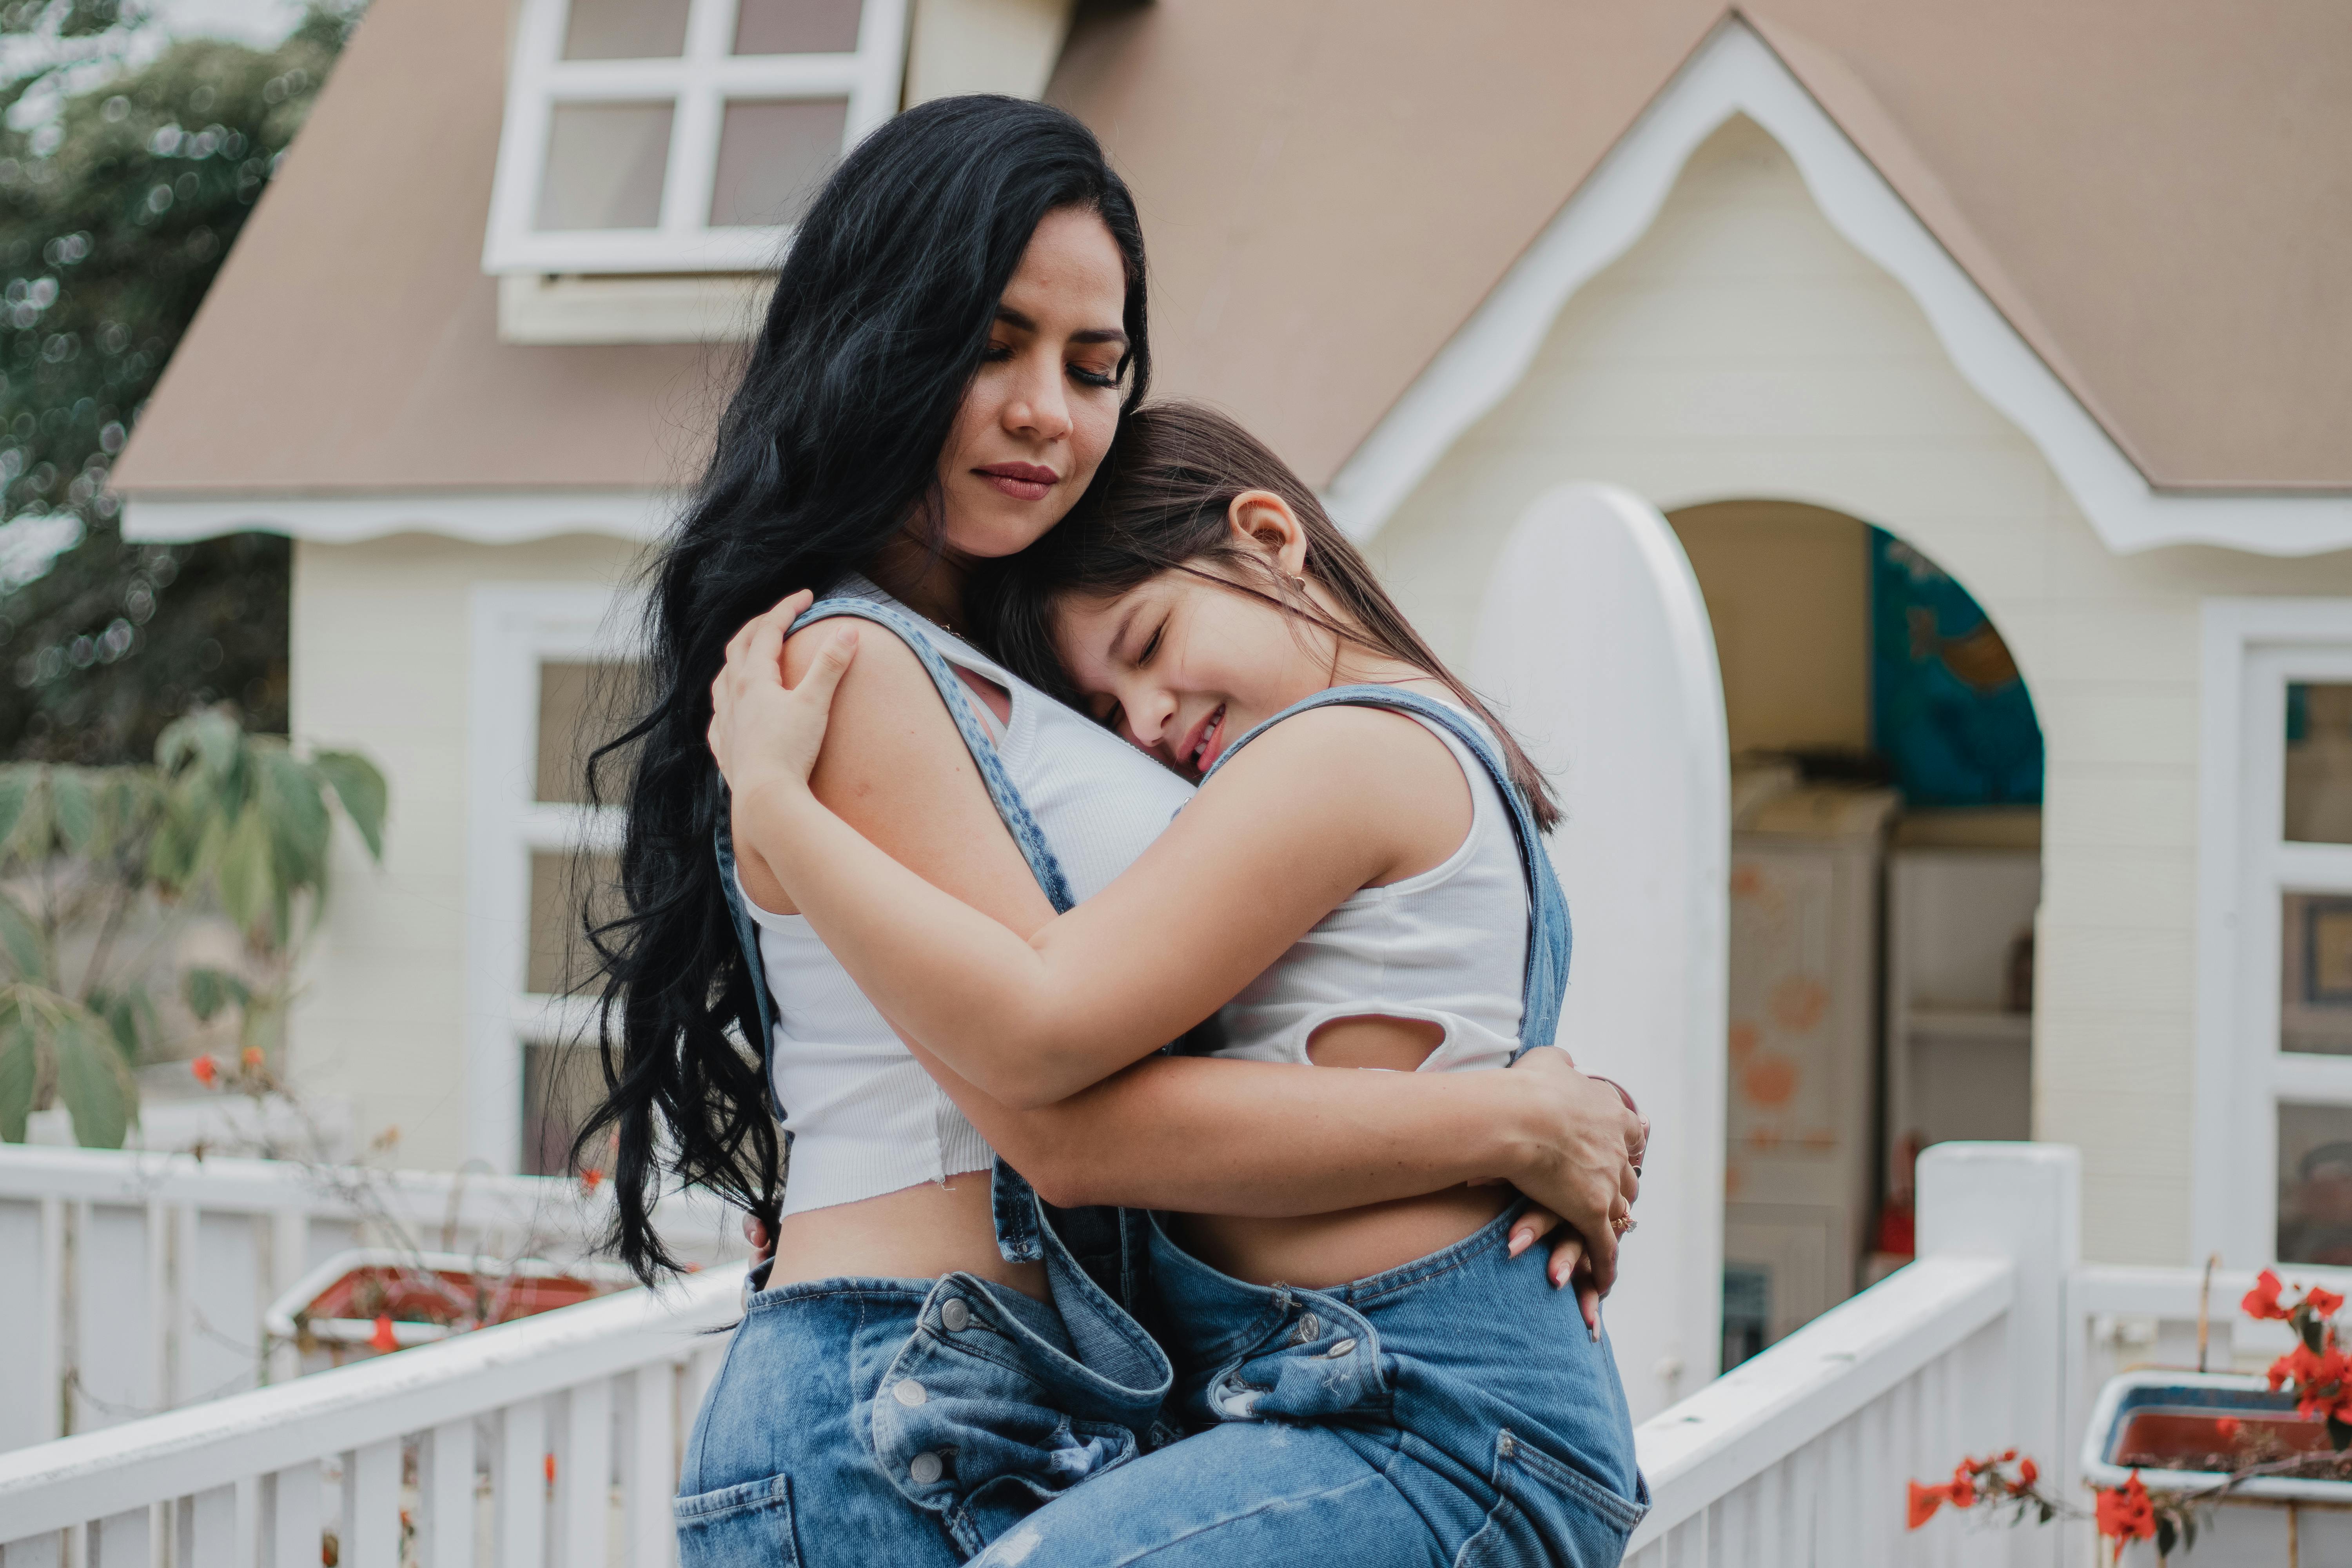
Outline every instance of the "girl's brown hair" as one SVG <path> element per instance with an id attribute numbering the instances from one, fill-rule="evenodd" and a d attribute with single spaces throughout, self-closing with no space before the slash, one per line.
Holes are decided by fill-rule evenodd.
<path id="1" fill-rule="evenodd" d="M 1054 601 L 1066 595 L 1112 597 L 1169 570 L 1186 572 L 1265 601 L 1358 647 L 1405 662 L 1437 680 L 1494 731 L 1513 783 L 1544 831 L 1556 825 L 1560 813 L 1549 784 L 1509 731 L 1412 629 L 1358 551 L 1331 521 L 1310 489 L 1276 454 L 1228 416 L 1199 405 L 1170 401 L 1129 413 L 1087 495 L 1068 519 L 1024 552 L 984 566 L 966 603 L 986 605 L 992 620 L 980 631 L 1007 667 L 1056 697 L 1076 704 L 1079 697 L 1060 662 L 1053 627 Z M 1337 600 L 1341 615 L 1329 616 L 1286 586 L 1268 559 L 1234 541 L 1227 521 L 1232 500 L 1250 489 L 1280 496 L 1304 525 L 1307 543 L 1302 572 Z"/>

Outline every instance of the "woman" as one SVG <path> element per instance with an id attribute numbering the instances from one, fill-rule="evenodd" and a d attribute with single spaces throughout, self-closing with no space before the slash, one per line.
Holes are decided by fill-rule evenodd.
<path id="1" fill-rule="evenodd" d="M 714 1188 L 768 1222 L 778 1253 L 702 1412 L 682 1483 L 681 1548 L 688 1563 L 752 1559 L 958 1563 L 1051 1494 L 1154 1443 L 1168 1365 L 1121 1310 L 1139 1268 L 1139 1232 L 1129 1222 L 1077 1215 L 1057 1235 L 1019 1177 L 986 1174 L 991 1149 L 1051 1201 L 1283 1216 L 1501 1177 L 1588 1234 L 1596 1288 L 1614 1272 L 1608 1214 L 1631 1195 L 1639 1127 L 1614 1095 L 1543 1051 L 1512 1072 L 1428 1080 L 1159 1056 L 1055 1105 L 1008 1106 L 907 1047 L 788 927 L 756 932 L 762 965 L 745 963 L 719 856 L 730 814 L 706 745 L 710 689 L 732 632 L 794 588 L 835 589 L 861 573 L 899 639 L 879 635 L 839 692 L 817 795 L 916 873 L 1022 931 L 1118 873 L 1167 821 L 1169 776 L 1081 719 L 1070 725 L 956 639 L 967 563 L 1023 549 L 1071 510 L 1149 375 L 1142 247 L 1131 200 L 1085 129 L 1056 110 L 1010 100 L 961 99 L 922 105 L 867 137 L 822 190 L 797 234 L 697 496 L 656 568 L 646 642 L 651 708 L 615 745 L 633 755 L 621 875 L 629 914 L 601 931 L 608 1093 L 582 1143 L 615 1136 L 616 1247 L 646 1278 L 676 1266 L 648 1222 L 657 1186 L 670 1177 Z M 963 1347 L 945 1396 L 903 1406 L 946 1424 L 940 1444 L 878 1452 L 872 1433 L 882 1376 L 914 1345 Z M 766 980 L 779 974 L 776 1075 L 796 1166 L 787 1187 L 767 1071 Z M 789 923 L 790 901 L 747 867 L 745 903 Z M 1058 873 L 1041 885 L 1045 837 L 1058 837 Z M 1003 731 L 1002 749 L 979 732 L 975 705 Z M 1010 802 L 1008 765 L 1036 820 Z"/>
<path id="2" fill-rule="evenodd" d="M 801 594 L 739 637 L 714 693 L 713 750 L 735 799 L 740 852 L 762 860 L 860 987 L 908 1034 L 992 1093 L 1055 1099 L 1116 1070 L 1214 1015 L 1219 1056 L 1428 1073 L 1495 1070 L 1553 1037 L 1567 971 L 1568 917 L 1539 836 L 1556 814 L 1547 783 L 1493 714 L 1435 658 L 1297 475 L 1225 415 L 1164 404 L 1129 416 L 1088 510 L 1022 555 L 1003 607 L 1028 609 L 1034 635 L 999 639 L 1039 685 L 1071 693 L 1136 745 L 1202 785 L 1175 822 L 1109 887 L 1024 939 L 912 874 L 845 826 L 806 788 L 833 689 L 860 644 L 850 624 L 790 691 L 778 680 L 780 645 Z M 995 1549 L 1039 1568 L 1129 1561 L 1212 1565 L 1276 1556 L 1262 1513 L 1363 1568 L 1463 1559 L 1613 1566 L 1644 1505 L 1631 1423 L 1610 1351 L 1569 1331 L 1571 1305 L 1508 1258 L 1509 1194 L 1469 1188 L 1297 1220 L 1186 1214 L 1152 1216 L 1149 1251 L 1184 1418 L 1208 1434 L 1147 1456 L 1034 1514 Z"/>

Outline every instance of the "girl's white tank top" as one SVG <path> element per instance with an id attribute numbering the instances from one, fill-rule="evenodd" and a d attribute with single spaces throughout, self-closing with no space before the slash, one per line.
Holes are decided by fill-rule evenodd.
<path id="1" fill-rule="evenodd" d="M 847 1203 L 990 1166 L 993 1151 L 906 1048 L 802 917 L 763 910 L 747 897 L 778 1019 L 770 1063 L 773 1086 L 793 1138 L 782 1212 L 789 1214 Z M 947 661 L 999 685 L 1011 694 L 1011 720 L 1001 726 L 974 700 L 997 742 L 999 759 L 1061 863 L 1074 898 L 1091 898 L 1133 863 L 1192 793 L 1192 786 L 1091 721 L 1013 676 L 957 637 L 923 622 L 931 644 Z M 833 590 L 836 596 L 860 596 L 907 608 L 864 577 L 851 577 Z"/>
<path id="2" fill-rule="evenodd" d="M 1451 751 L 1467 780 L 1474 805 L 1471 826 L 1459 847 L 1439 867 L 1385 886 L 1363 889 L 1339 905 L 1219 1013 L 1223 1057 L 1307 1064 L 1308 1040 L 1318 1028 L 1336 1019 L 1372 1016 L 1416 1019 L 1437 1025 L 1444 1036 L 1420 1071 L 1507 1067 L 1519 1046 L 1528 924 L 1528 896 L 1512 826 L 1490 773 L 1465 745 L 1438 724 L 1404 713 L 1437 737 Z"/>

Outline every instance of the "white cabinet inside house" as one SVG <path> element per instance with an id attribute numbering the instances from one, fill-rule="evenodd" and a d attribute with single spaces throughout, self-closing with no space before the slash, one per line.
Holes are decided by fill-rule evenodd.
<path id="1" fill-rule="evenodd" d="M 1885 790 L 1795 785 L 1790 773 L 1735 774 L 1729 958 L 1725 1232 L 1727 1368 L 1851 1295 L 1874 1196 L 1878 911 L 1884 830 L 1899 797 Z"/>
<path id="2" fill-rule="evenodd" d="M 2039 848 L 1898 847 L 1889 855 L 1886 1009 L 1887 1080 L 1885 1138 L 1888 1191 L 1907 1194 L 1912 1159 L 1920 1147 L 1948 1140 L 2024 1140 L 2031 1136 L 2032 942 L 2040 889 Z"/>

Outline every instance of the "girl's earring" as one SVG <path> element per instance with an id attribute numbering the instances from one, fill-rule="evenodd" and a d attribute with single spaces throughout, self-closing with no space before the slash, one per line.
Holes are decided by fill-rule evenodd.
<path id="1" fill-rule="evenodd" d="M 1288 579 L 1292 586 L 1297 590 L 1302 593 L 1306 592 L 1307 585 L 1307 580 L 1302 575 L 1291 574 Z"/>

